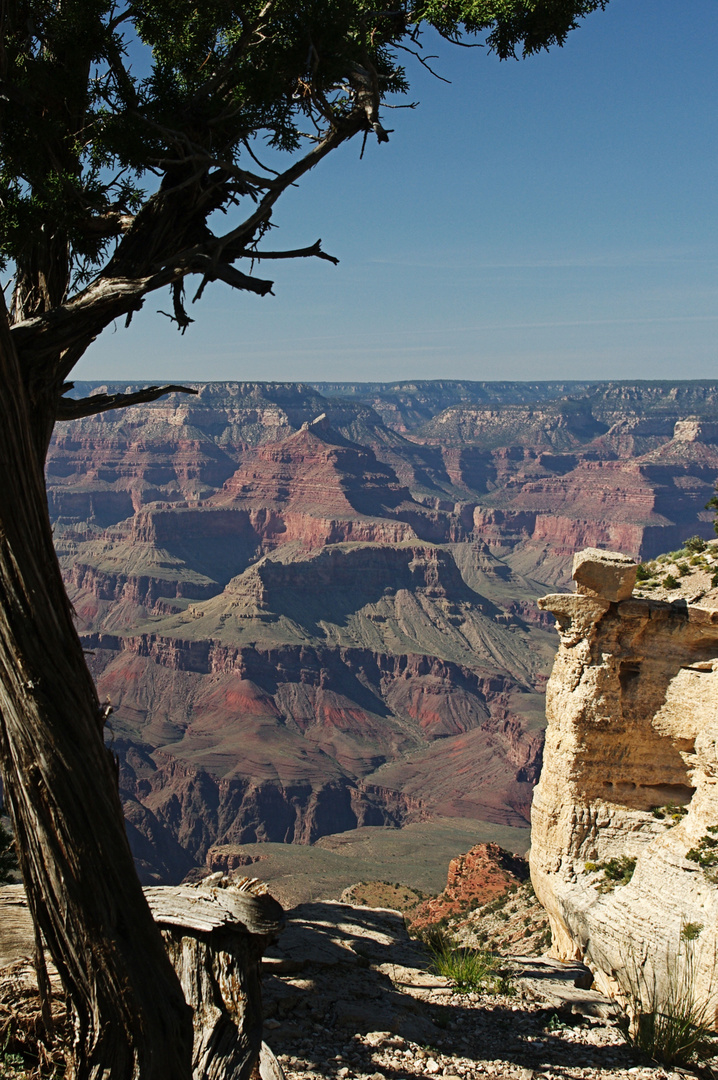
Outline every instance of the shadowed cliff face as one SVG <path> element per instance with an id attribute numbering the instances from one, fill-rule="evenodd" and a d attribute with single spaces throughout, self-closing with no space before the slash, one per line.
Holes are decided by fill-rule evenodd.
<path id="1" fill-rule="evenodd" d="M 177 395 L 150 405 L 58 426 L 48 462 L 48 494 L 60 560 L 103 698 L 113 703 L 111 740 L 121 762 L 121 782 L 131 841 L 146 880 L 177 881 L 216 844 L 268 841 L 311 843 L 322 835 L 367 825 L 395 825 L 440 816 L 524 826 L 541 758 L 544 686 L 555 648 L 550 617 L 536 608 L 535 598 L 565 576 L 573 551 L 590 543 L 643 553 L 710 528 L 700 516 L 718 470 L 718 395 L 714 388 L 570 384 L 446 384 L 415 386 L 346 388 L 342 400 L 307 386 L 283 384 L 209 384 L 189 401 Z"/>

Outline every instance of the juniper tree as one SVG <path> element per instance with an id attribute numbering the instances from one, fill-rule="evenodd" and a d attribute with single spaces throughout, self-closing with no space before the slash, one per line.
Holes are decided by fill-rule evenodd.
<path id="1" fill-rule="evenodd" d="M 187 308 L 215 281 L 262 296 L 273 285 L 257 268 L 274 259 L 330 259 L 318 241 L 292 252 L 268 246 L 272 212 L 281 195 L 346 140 L 389 140 L 382 110 L 389 96 L 407 93 L 407 67 L 422 60 L 422 36 L 429 27 L 452 43 L 478 36 L 500 57 L 526 56 L 562 42 L 583 16 L 605 6 L 605 0 L 399 0 L 385 7 L 362 0 L 202 0 L 0 0 L 0 253 L 10 302 L 0 302 L 0 764 L 38 944 L 44 938 L 74 1006 L 74 1073 L 79 1077 L 189 1077 L 192 1021 L 138 884 L 124 830 L 115 766 L 102 741 L 105 717 L 83 657 L 53 550 L 42 469 L 54 422 L 157 397 L 171 388 L 151 387 L 134 394 L 74 399 L 67 396 L 72 370 L 97 336 L 117 319 L 129 321 L 151 292 L 170 290 L 172 319 L 183 332 L 191 321 Z M 263 140 L 285 156 L 279 172 L 261 166 Z M 132 64 L 143 53 L 139 75 Z"/>

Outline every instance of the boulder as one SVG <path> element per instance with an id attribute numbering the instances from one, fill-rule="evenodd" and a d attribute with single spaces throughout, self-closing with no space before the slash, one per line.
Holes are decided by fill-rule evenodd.
<path id="1" fill-rule="evenodd" d="M 599 597 L 614 603 L 630 598 L 636 581 L 637 567 L 632 558 L 619 552 L 602 550 L 595 548 L 586 548 L 574 555 L 572 575 L 576 583 L 578 593 L 585 595 Z"/>

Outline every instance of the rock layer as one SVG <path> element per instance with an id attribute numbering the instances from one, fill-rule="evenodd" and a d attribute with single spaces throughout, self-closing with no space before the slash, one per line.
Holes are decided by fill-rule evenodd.
<path id="1" fill-rule="evenodd" d="M 543 688 L 554 649 L 548 614 L 536 612 L 535 596 L 565 578 L 574 550 L 587 544 L 620 547 L 638 556 L 712 527 L 704 508 L 718 468 L 717 385 L 438 383 L 311 388 L 300 384 L 203 384 L 191 400 L 177 394 L 149 405 L 59 425 L 47 460 L 48 492 L 58 554 L 103 697 L 115 708 L 109 738 L 121 759 L 128 829 L 146 880 L 176 881 L 216 843 L 268 839 L 304 841 L 363 822 L 402 824 L 418 812 L 515 825 L 523 824 L 540 762 Z"/>
<path id="2" fill-rule="evenodd" d="M 538 604 L 555 615 L 561 643 L 547 690 L 547 734 L 542 775 L 533 795 L 531 865 L 533 887 L 550 916 L 554 951 L 561 959 L 584 959 L 595 971 L 597 982 L 606 989 L 656 984 L 660 993 L 688 977 L 693 964 L 695 989 L 703 999 L 712 999 L 718 941 L 718 888 L 711 870 L 688 856 L 710 843 L 718 819 L 718 611 L 710 605 L 631 598 L 616 602 L 599 595 L 557 595 L 545 596 Z M 600 567 L 595 567 L 594 585 L 600 580 Z"/>

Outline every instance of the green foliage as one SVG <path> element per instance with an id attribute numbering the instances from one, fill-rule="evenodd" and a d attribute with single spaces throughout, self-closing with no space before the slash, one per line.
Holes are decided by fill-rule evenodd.
<path id="1" fill-rule="evenodd" d="M 459 989 L 465 991 L 480 991 L 505 994 L 511 991 L 510 981 L 507 975 L 499 970 L 499 960 L 486 951 L 457 946 L 446 939 L 440 943 L 429 947 L 432 954 L 432 967 L 435 973 L 446 978 Z"/>
<path id="2" fill-rule="evenodd" d="M 652 813 L 655 818 L 663 820 L 665 827 L 671 827 L 679 823 L 688 813 L 688 807 L 670 801 L 664 805 L 652 808 Z"/>
<path id="3" fill-rule="evenodd" d="M 709 880 L 718 883 L 718 836 L 718 826 L 708 826 L 707 831 L 695 847 L 687 851 L 686 858 L 690 861 L 697 863 L 704 871 Z"/>
<path id="4" fill-rule="evenodd" d="M 279 0 L 270 5 L 261 0 L 146 0 L 132 5 L 110 0 L 20 0 L 4 7 L 0 110 L 0 266 L 28 267 L 41 261 L 49 295 L 44 308 L 64 301 L 68 287 L 79 287 L 102 269 L 132 222 L 118 223 L 120 216 L 132 218 L 144 207 L 123 270 L 159 240 L 153 229 L 152 191 L 186 193 L 176 207 L 175 230 L 189 244 L 207 239 L 206 220 L 214 211 L 257 199 L 267 191 L 266 173 L 257 187 L 257 139 L 289 154 L 311 147 L 332 131 L 344 137 L 374 132 L 381 142 L 388 138 L 379 118 L 380 106 L 409 91 L 405 64 L 419 64 L 423 35 L 432 28 L 450 42 L 476 37 L 503 59 L 561 45 L 582 17 L 605 7 L 605 0 L 428 0 L 415 5 L 403 0 L 385 10 L 366 0 Z M 168 235 L 154 251 L 157 266 L 170 255 Z M 241 240 L 256 240 L 256 225 Z"/>
<path id="5" fill-rule="evenodd" d="M 553 1013 L 550 1017 L 545 1025 L 545 1030 L 551 1032 L 566 1030 L 569 1026 L 565 1020 L 557 1013 Z"/>
<path id="6" fill-rule="evenodd" d="M 626 884 L 630 881 L 636 866 L 636 858 L 626 856 L 622 856 L 618 858 L 613 858 L 602 864 L 599 864 L 599 869 L 602 869 L 607 879 L 615 883 L 621 885 Z"/>
<path id="7" fill-rule="evenodd" d="M 586 872 L 591 873 L 599 871 L 603 873 L 603 879 L 598 883 L 597 888 L 599 892 L 606 892 L 611 891 L 617 886 L 625 885 L 631 880 L 636 864 L 636 858 L 621 856 L 598 863 L 589 861 L 584 864 Z"/>
<path id="8" fill-rule="evenodd" d="M 706 550 L 707 542 L 697 535 L 692 537 L 685 541 L 684 546 L 685 550 L 693 554 L 698 554 Z"/>
<path id="9" fill-rule="evenodd" d="M 4 1039 L 0 1051 L 0 1080 L 24 1080 L 29 1076 L 29 1072 L 26 1068 L 25 1058 L 22 1054 L 14 1052 L 10 1049 L 12 1030 L 12 1024 L 8 1021 L 4 1031 Z"/>
<path id="10" fill-rule="evenodd" d="M 636 578 L 638 582 L 650 580 L 653 576 L 651 572 L 643 563 L 637 565 L 637 569 Z"/>
<path id="11" fill-rule="evenodd" d="M 664 578 L 662 583 L 665 589 L 673 589 L 678 588 L 679 584 L 678 580 L 672 574 L 668 573 Z"/>

